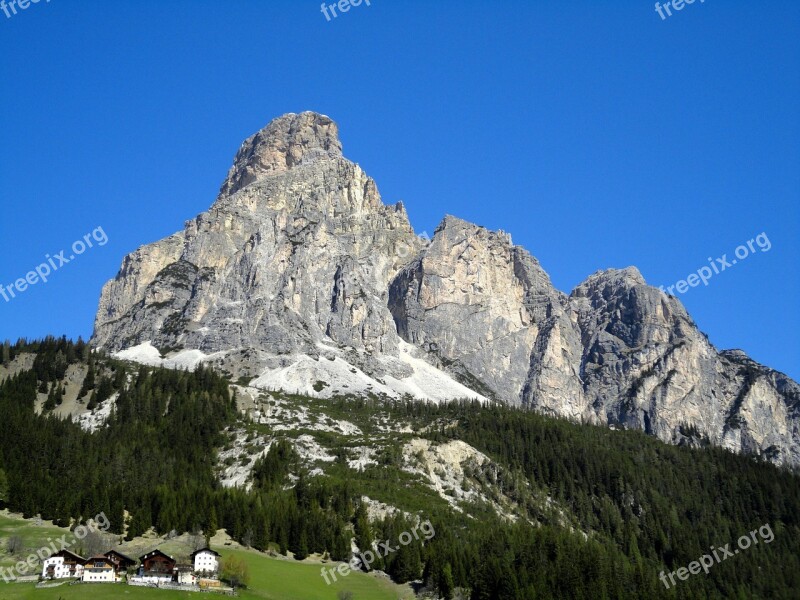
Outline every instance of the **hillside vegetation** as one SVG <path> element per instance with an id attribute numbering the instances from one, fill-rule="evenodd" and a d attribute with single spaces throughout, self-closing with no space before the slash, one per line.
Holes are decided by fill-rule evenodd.
<path id="1" fill-rule="evenodd" d="M 300 561 L 311 555 L 349 561 L 351 538 L 363 549 L 375 540 L 396 539 L 421 519 L 429 520 L 436 533 L 430 540 L 417 540 L 373 564 L 400 583 L 416 579 L 448 599 L 458 587 L 473 599 L 586 598 L 795 598 L 800 585 L 800 480 L 790 472 L 718 449 L 693 449 L 666 445 L 641 433 L 578 425 L 525 411 L 470 402 L 437 405 L 372 398 L 339 397 L 324 401 L 278 392 L 263 392 L 237 386 L 205 367 L 192 373 L 126 364 L 89 352 L 66 339 L 50 339 L 7 346 L 2 358 L 9 374 L 0 385 L 0 497 L 10 509 L 67 525 L 105 511 L 115 532 L 133 538 L 153 527 L 159 532 L 226 529 L 233 538 L 259 551 L 272 546 Z M 81 397 L 114 406 L 96 432 L 36 407 L 59 386 L 68 364 L 82 364 L 96 375 Z M 660 571 L 673 571 L 765 524 L 770 526 L 776 537 L 667 590 L 658 578 Z M 35 355 L 29 369 L 9 368 L 24 355 Z M 223 487 L 226 471 L 241 477 L 239 487 Z"/>

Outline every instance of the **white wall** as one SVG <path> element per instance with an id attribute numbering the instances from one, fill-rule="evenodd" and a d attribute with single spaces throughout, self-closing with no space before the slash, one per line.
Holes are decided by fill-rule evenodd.
<path id="1" fill-rule="evenodd" d="M 73 577 L 81 577 L 84 569 L 82 565 L 77 565 L 75 568 L 75 575 L 70 575 L 70 565 L 64 564 L 64 557 L 49 557 L 43 561 L 42 572 L 42 578 L 48 578 L 47 570 L 52 564 L 54 567 L 54 572 L 53 577 L 57 579 Z"/>
<path id="2" fill-rule="evenodd" d="M 113 569 L 106 569 L 94 571 L 91 567 L 84 570 L 82 580 L 85 582 L 115 582 L 115 574 Z"/>
<path id="3" fill-rule="evenodd" d="M 210 552 L 202 552 L 194 556 L 194 568 L 195 572 L 210 572 L 217 573 L 219 565 L 217 556 Z"/>

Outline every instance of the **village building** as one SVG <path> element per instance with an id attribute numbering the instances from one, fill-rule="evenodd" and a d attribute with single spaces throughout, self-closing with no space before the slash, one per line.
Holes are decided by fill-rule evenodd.
<path id="1" fill-rule="evenodd" d="M 42 578 L 47 579 L 77 578 L 81 578 L 83 574 L 85 559 L 78 555 L 67 550 L 62 550 L 43 560 L 42 574 Z"/>
<path id="2" fill-rule="evenodd" d="M 175 559 L 159 550 L 154 550 L 140 557 L 139 561 L 141 564 L 136 577 L 137 580 L 146 583 L 168 583 L 173 581 L 173 577 L 177 566 Z"/>
<path id="3" fill-rule="evenodd" d="M 199 575 L 205 577 L 209 577 L 216 576 L 219 570 L 219 560 L 220 554 L 206 547 L 192 553 L 190 556 L 193 562 L 194 568 L 194 572 Z"/>
<path id="4" fill-rule="evenodd" d="M 95 583 L 102 582 L 112 582 L 116 581 L 116 569 L 114 564 L 111 559 L 103 555 L 99 555 L 87 559 L 83 570 L 82 581 Z"/>
<path id="5" fill-rule="evenodd" d="M 174 581 L 180 585 L 196 585 L 196 578 L 194 572 L 193 566 L 188 564 L 182 564 L 177 566 L 175 570 Z"/>
<path id="6" fill-rule="evenodd" d="M 105 553 L 104 556 L 111 560 L 114 566 L 117 577 L 127 572 L 127 570 L 133 567 L 137 564 L 135 560 L 115 550 L 112 550 Z"/>

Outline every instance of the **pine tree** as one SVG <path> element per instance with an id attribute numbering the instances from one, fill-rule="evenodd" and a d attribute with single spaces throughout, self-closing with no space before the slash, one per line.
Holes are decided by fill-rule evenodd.
<path id="1" fill-rule="evenodd" d="M 95 363 L 93 354 L 89 353 L 87 371 L 87 373 L 83 380 L 82 385 L 78 394 L 78 398 L 79 400 L 85 397 L 95 386 Z"/>
<path id="2" fill-rule="evenodd" d="M 89 400 L 87 404 L 87 409 L 91 411 L 95 409 L 98 405 L 97 398 L 97 390 L 95 389 L 96 390 L 92 390 Z"/>
<path id="3" fill-rule="evenodd" d="M 307 536 L 305 529 L 300 532 L 298 546 L 294 554 L 294 558 L 297 560 L 303 560 L 308 557 L 309 553 L 308 549 Z"/>
<path id="4" fill-rule="evenodd" d="M 208 515 L 206 522 L 205 532 L 206 542 L 207 545 L 210 545 L 210 540 L 216 533 L 219 528 L 219 524 L 217 515 L 215 507 L 212 506 Z"/>
<path id="5" fill-rule="evenodd" d="M 365 503 L 359 503 L 354 516 L 354 523 L 355 543 L 361 552 L 368 550 L 372 547 L 373 538 Z"/>
<path id="6" fill-rule="evenodd" d="M 0 467 L 0 505 L 4 504 L 8 501 L 9 497 L 9 485 L 7 476 L 5 471 Z"/>
<path id="7" fill-rule="evenodd" d="M 255 524 L 253 538 L 253 547 L 262 551 L 266 551 L 269 546 L 269 539 L 268 535 L 269 527 L 267 522 L 265 513 L 262 508 L 255 516 Z"/>
<path id="8" fill-rule="evenodd" d="M 348 561 L 351 555 L 351 538 L 348 530 L 345 529 L 340 525 L 337 532 L 335 533 L 330 551 L 331 559 L 335 561 Z"/>
<path id="9" fill-rule="evenodd" d="M 404 583 L 416 579 L 420 576 L 422 569 L 422 564 L 418 546 L 414 543 L 407 545 L 400 545 L 399 549 L 391 558 L 392 560 L 389 571 L 395 581 L 399 583 Z"/>
<path id="10" fill-rule="evenodd" d="M 174 495 L 168 491 L 162 489 L 161 498 L 161 506 L 160 504 L 156 525 L 157 530 L 162 533 L 167 533 L 178 527 L 178 513 Z"/>
<path id="11" fill-rule="evenodd" d="M 54 382 L 51 386 L 47 399 L 43 406 L 43 411 L 50 411 L 55 409 L 57 403 L 56 398 L 56 383 Z"/>
<path id="12" fill-rule="evenodd" d="M 436 589 L 443 600 L 452 600 L 455 587 L 452 570 L 450 563 L 446 563 L 439 573 L 436 582 Z"/>

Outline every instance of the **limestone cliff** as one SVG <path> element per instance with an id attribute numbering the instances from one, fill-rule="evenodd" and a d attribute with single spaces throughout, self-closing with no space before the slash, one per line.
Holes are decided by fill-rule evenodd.
<path id="1" fill-rule="evenodd" d="M 282 116 L 244 142 L 212 208 L 186 223 L 182 231 L 125 256 L 118 276 L 104 286 L 95 323 L 94 344 L 113 352 L 160 361 L 158 349 L 177 365 L 204 359 L 236 377 L 254 378 L 254 385 L 291 388 L 321 396 L 346 393 L 441 399 L 464 396 L 496 400 L 578 420 L 641 429 L 671 443 L 714 444 L 792 465 L 800 465 L 800 387 L 787 377 L 751 361 L 740 351 L 719 352 L 699 330 L 678 300 L 648 286 L 635 268 L 597 272 L 567 296 L 554 288 L 538 261 L 503 232 L 493 232 L 447 215 L 430 241 L 415 235 L 402 204 L 383 205 L 375 182 L 356 164 L 344 158 L 336 124 L 327 117 L 309 112 Z"/>

